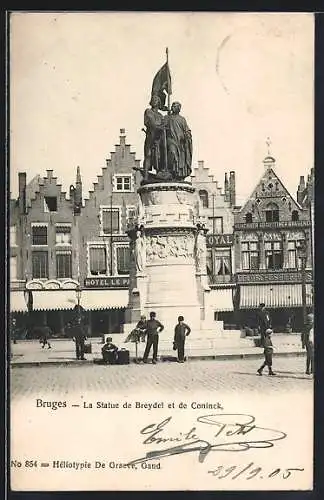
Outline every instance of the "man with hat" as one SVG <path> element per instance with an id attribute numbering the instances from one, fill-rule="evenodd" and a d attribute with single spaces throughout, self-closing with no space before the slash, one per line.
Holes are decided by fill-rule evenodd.
<path id="1" fill-rule="evenodd" d="M 261 336 L 261 346 L 263 346 L 264 342 L 265 334 L 266 330 L 271 328 L 272 327 L 271 322 L 271 320 L 269 312 L 265 307 L 265 303 L 260 303 L 259 305 L 259 309 L 257 313 L 257 319 L 258 329 Z"/>
<path id="2" fill-rule="evenodd" d="M 146 326 L 147 343 L 145 349 L 143 357 L 143 362 L 146 363 L 152 346 L 153 346 L 153 358 L 152 363 L 155 364 L 157 363 L 158 343 L 159 338 L 159 334 L 164 328 L 160 321 L 156 320 L 156 312 L 150 312 L 150 319 L 147 321 Z"/>
<path id="3" fill-rule="evenodd" d="M 178 323 L 175 327 L 174 334 L 174 346 L 178 351 L 178 361 L 179 363 L 183 363 L 185 361 L 184 354 L 185 338 L 190 334 L 191 330 L 189 326 L 185 323 L 184 322 L 184 317 L 179 315 L 178 319 Z"/>

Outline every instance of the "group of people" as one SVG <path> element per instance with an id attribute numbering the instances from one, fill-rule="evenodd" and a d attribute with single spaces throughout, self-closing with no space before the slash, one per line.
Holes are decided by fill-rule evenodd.
<path id="1" fill-rule="evenodd" d="M 143 363 L 147 363 L 152 346 L 153 348 L 153 352 L 152 363 L 155 364 L 157 363 L 159 335 L 164 329 L 164 325 L 156 318 L 156 313 L 152 311 L 148 320 L 144 315 L 141 317 L 135 328 L 125 341 L 133 341 L 137 342 L 145 341 L 146 337 L 146 345 L 143 357 Z M 192 330 L 184 321 L 184 317 L 179 315 L 178 322 L 174 329 L 173 349 L 177 351 L 177 361 L 182 364 L 185 360 L 185 340 Z"/>
<path id="2" fill-rule="evenodd" d="M 268 367 L 268 372 L 270 376 L 276 375 L 272 369 L 272 362 L 274 346 L 273 347 L 271 336 L 273 332 L 271 322 L 269 311 L 266 308 L 264 303 L 259 304 L 258 319 L 258 327 L 261 338 L 261 345 L 264 349 L 264 362 L 257 371 L 260 376 L 262 376 L 263 368 Z M 312 312 L 309 312 L 306 317 L 301 337 L 302 344 L 302 348 L 306 350 L 306 369 L 305 373 L 309 375 L 313 374 L 314 368 L 314 316 Z"/>

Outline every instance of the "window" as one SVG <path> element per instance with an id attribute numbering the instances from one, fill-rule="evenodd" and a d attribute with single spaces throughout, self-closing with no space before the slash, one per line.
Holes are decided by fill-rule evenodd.
<path id="1" fill-rule="evenodd" d="M 117 208 L 110 209 L 106 208 L 102 210 L 102 233 L 105 234 L 119 234 L 120 232 L 120 210 Z"/>
<path id="2" fill-rule="evenodd" d="M 298 257 L 297 248 L 300 244 L 300 241 L 288 241 L 288 268 L 293 269 L 301 268 L 301 262 L 299 258 Z"/>
<path id="3" fill-rule="evenodd" d="M 89 269 L 90 275 L 94 276 L 107 275 L 107 252 L 105 246 L 99 247 L 89 247 Z"/>
<path id="4" fill-rule="evenodd" d="M 266 222 L 278 222 L 279 220 L 279 208 L 277 204 L 273 203 L 269 203 L 266 208 L 265 212 Z"/>
<path id="5" fill-rule="evenodd" d="M 47 245 L 47 226 L 32 226 L 32 245 Z"/>
<path id="6" fill-rule="evenodd" d="M 113 189 L 114 191 L 123 192 L 132 192 L 133 190 L 132 174 L 126 174 L 124 175 L 118 175 L 114 176 L 114 182 Z"/>
<path id="7" fill-rule="evenodd" d="M 246 223 L 251 223 L 253 222 L 252 213 L 247 213 L 245 217 Z"/>
<path id="8" fill-rule="evenodd" d="M 199 197 L 201 201 L 203 208 L 208 208 L 208 192 L 205 190 L 200 190 L 199 193 Z"/>
<path id="9" fill-rule="evenodd" d="M 126 214 L 127 221 L 127 225 L 130 225 L 135 222 L 135 221 L 137 217 L 137 211 L 135 207 L 127 207 Z"/>
<path id="10" fill-rule="evenodd" d="M 212 228 L 213 234 L 222 234 L 223 232 L 223 217 L 208 217 L 208 218 L 212 225 Z"/>
<path id="11" fill-rule="evenodd" d="M 283 256 L 282 245 L 281 241 L 278 241 L 274 242 L 265 242 L 265 250 L 266 268 L 269 269 L 282 269 L 283 265 Z"/>
<path id="12" fill-rule="evenodd" d="M 231 273 L 231 261 L 230 250 L 225 249 L 223 250 L 216 250 L 214 256 L 214 275 L 217 276 L 221 276 L 230 275 Z"/>
<path id="13" fill-rule="evenodd" d="M 117 246 L 116 248 L 117 262 L 117 274 L 120 275 L 124 275 L 129 274 L 130 258 L 130 251 L 129 246 Z"/>
<path id="14" fill-rule="evenodd" d="M 72 276 L 72 256 L 71 251 L 57 251 L 56 254 L 56 274 L 57 278 L 71 278 Z"/>
<path id="15" fill-rule="evenodd" d="M 298 221 L 299 219 L 299 214 L 297 210 L 293 210 L 295 211 L 292 211 L 292 221 Z"/>
<path id="16" fill-rule="evenodd" d="M 57 197 L 47 196 L 45 196 L 44 199 L 44 212 L 56 212 L 57 210 Z"/>
<path id="17" fill-rule="evenodd" d="M 71 245 L 71 227 L 69 226 L 56 226 L 55 231 L 56 229 L 56 245 Z"/>
<path id="18" fill-rule="evenodd" d="M 256 242 L 242 242 L 241 244 L 242 256 L 242 268 L 247 270 L 250 269 L 259 269 L 259 256 L 258 243 Z"/>
<path id="19" fill-rule="evenodd" d="M 32 254 L 32 271 L 33 279 L 37 279 L 48 278 L 48 252 L 46 251 L 33 251 Z"/>
<path id="20" fill-rule="evenodd" d="M 17 227 L 15 226 L 10 226 L 10 246 L 15 246 L 17 245 L 17 241 L 16 237 L 17 233 Z"/>
<path id="21" fill-rule="evenodd" d="M 14 257 L 10 257 L 10 280 L 12 281 L 17 280 L 17 258 L 15 255 Z"/>

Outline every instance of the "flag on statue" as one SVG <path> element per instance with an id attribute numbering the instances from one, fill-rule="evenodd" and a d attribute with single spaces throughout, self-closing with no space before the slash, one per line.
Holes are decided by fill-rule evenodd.
<path id="1" fill-rule="evenodd" d="M 151 95 L 158 95 L 160 99 L 161 103 L 160 109 L 164 109 L 165 105 L 166 93 L 170 95 L 172 94 L 171 80 L 171 76 L 169 68 L 167 61 L 157 73 L 154 78 L 152 86 L 152 90 Z"/>

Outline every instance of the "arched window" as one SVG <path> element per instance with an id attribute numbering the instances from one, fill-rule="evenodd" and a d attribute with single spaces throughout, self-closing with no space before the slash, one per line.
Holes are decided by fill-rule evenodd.
<path id="1" fill-rule="evenodd" d="M 208 192 L 205 190 L 199 190 L 199 197 L 201 201 L 203 208 L 208 208 Z"/>
<path id="2" fill-rule="evenodd" d="M 252 213 L 248 213 L 245 215 L 245 219 L 246 223 L 252 223 L 253 219 L 252 218 Z"/>
<path id="3" fill-rule="evenodd" d="M 292 221 L 298 221 L 299 219 L 299 214 L 297 210 L 293 210 L 295 211 L 292 211 Z"/>
<path id="4" fill-rule="evenodd" d="M 268 203 L 265 210 L 265 214 L 266 222 L 278 222 L 279 220 L 279 209 L 278 205 L 272 202 Z"/>

